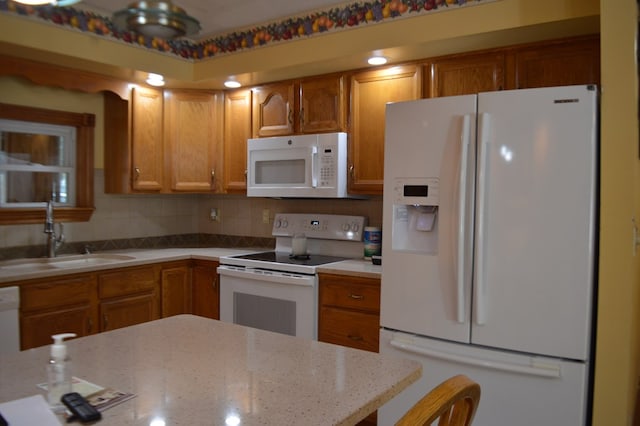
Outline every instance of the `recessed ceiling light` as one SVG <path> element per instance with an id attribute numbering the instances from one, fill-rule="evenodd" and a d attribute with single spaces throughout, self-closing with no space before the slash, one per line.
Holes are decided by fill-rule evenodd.
<path id="1" fill-rule="evenodd" d="M 231 79 L 224 82 L 224 86 L 228 88 L 237 88 L 241 87 L 241 83 L 235 80 L 231 80 Z"/>
<path id="2" fill-rule="evenodd" d="M 163 76 L 159 74 L 151 73 L 150 72 L 146 81 L 149 85 L 156 86 L 164 86 L 165 82 Z"/>
<path id="3" fill-rule="evenodd" d="M 387 58 L 383 56 L 373 56 L 368 59 L 368 63 L 371 65 L 383 65 L 387 63 Z"/>
<path id="4" fill-rule="evenodd" d="M 53 0 L 14 0 L 18 3 L 30 5 L 39 5 L 50 4 L 56 6 L 68 6 L 79 2 L 82 0 L 57 0 L 59 1 Z"/>

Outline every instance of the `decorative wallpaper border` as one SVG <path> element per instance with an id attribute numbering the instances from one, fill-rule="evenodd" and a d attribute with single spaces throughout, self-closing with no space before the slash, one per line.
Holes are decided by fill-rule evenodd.
<path id="1" fill-rule="evenodd" d="M 388 21 L 393 19 L 404 18 L 482 3 L 486 3 L 497 0 L 376 0 L 364 2 L 357 2 L 325 11 L 317 11 L 310 14 L 267 24 L 249 29 L 198 41 L 185 39 L 169 40 L 148 37 L 129 31 L 119 31 L 109 18 L 97 14 L 68 7 L 42 6 L 30 6 L 7 0 L 0 0 L 0 12 L 41 20 L 56 25 L 102 37 L 106 37 L 130 44 L 195 61 L 240 51 L 244 51 L 273 43 L 284 42 L 314 36 L 325 33 Z"/>

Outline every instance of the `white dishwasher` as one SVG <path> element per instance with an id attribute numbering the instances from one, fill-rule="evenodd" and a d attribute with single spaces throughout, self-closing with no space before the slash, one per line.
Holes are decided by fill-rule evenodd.
<path id="1" fill-rule="evenodd" d="M 19 306 L 20 302 L 19 287 L 14 286 L 10 287 L 0 288 L 0 342 L 3 342 L 0 346 L 0 353 L 14 353 L 19 352 L 20 348 L 19 327 Z"/>

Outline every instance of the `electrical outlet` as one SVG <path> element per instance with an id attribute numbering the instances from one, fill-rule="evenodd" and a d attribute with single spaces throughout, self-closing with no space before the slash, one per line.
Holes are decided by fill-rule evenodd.
<path id="1" fill-rule="evenodd" d="M 263 209 L 262 212 L 262 220 L 263 224 L 269 224 L 270 222 L 270 210 L 268 209 Z"/>
<path id="2" fill-rule="evenodd" d="M 211 208 L 210 213 L 210 220 L 212 221 L 219 222 L 220 220 L 220 216 L 221 214 L 220 209 L 216 208 Z"/>

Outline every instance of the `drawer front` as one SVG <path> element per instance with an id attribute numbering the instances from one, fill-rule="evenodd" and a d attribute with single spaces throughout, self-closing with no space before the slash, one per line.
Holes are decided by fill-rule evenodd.
<path id="1" fill-rule="evenodd" d="M 143 292 L 155 289 L 157 282 L 153 266 L 138 268 L 124 269 L 118 271 L 103 273 L 98 276 L 98 284 L 99 296 L 101 299 Z"/>
<path id="2" fill-rule="evenodd" d="M 90 303 L 96 287 L 92 286 L 94 276 L 88 275 L 78 277 L 49 280 L 34 284 L 22 285 L 20 291 L 20 308 L 22 312 L 81 304 Z"/>
<path id="3" fill-rule="evenodd" d="M 378 352 L 379 348 L 379 316 L 374 314 L 360 313 L 352 311 L 333 308 L 323 306 L 320 311 L 320 316 L 318 338 L 320 341 L 374 352 Z"/>
<path id="4" fill-rule="evenodd" d="M 320 304 L 324 305 L 341 307 L 366 311 L 374 313 L 378 313 L 380 308 L 380 286 L 351 283 L 338 283 L 333 281 L 325 283 L 321 282 L 320 299 Z"/>

